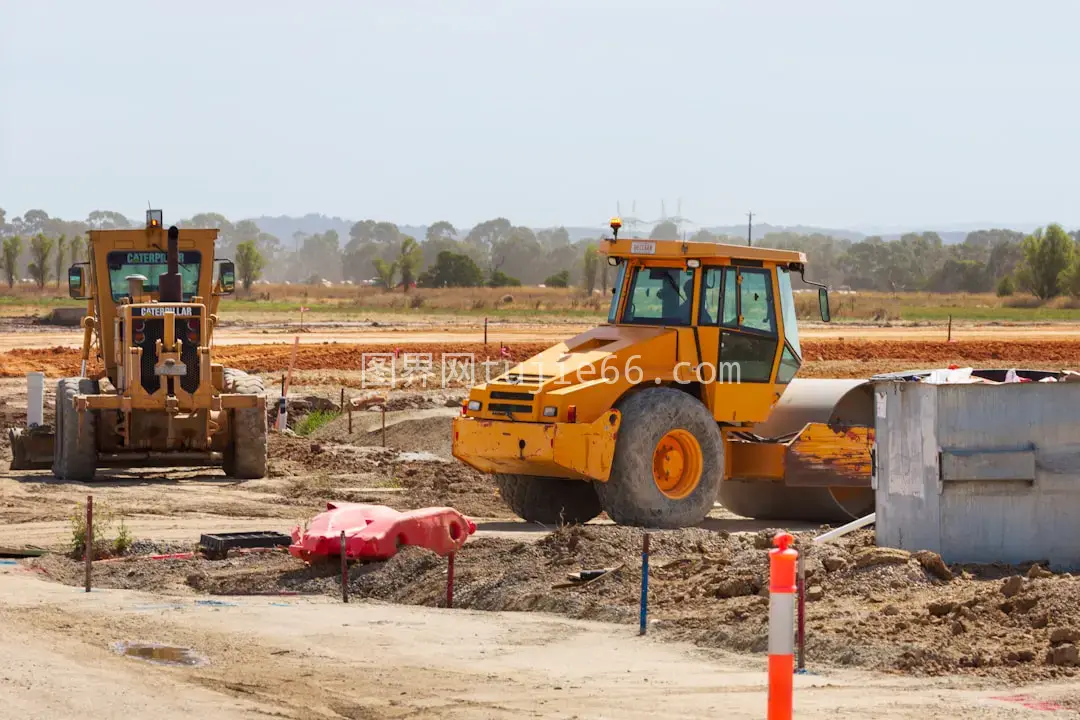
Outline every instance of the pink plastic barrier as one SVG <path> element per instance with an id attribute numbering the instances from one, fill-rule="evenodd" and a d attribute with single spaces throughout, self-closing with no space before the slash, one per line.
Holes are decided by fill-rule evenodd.
<path id="1" fill-rule="evenodd" d="M 409 545 L 424 547 L 442 556 L 457 552 L 476 528 L 475 523 L 453 508 L 439 507 L 400 512 L 386 506 L 355 503 L 339 503 L 327 502 L 327 511 L 314 517 L 306 531 L 297 526 L 292 532 L 293 544 L 288 548 L 291 555 L 308 561 L 314 556 L 339 556 L 342 530 L 346 535 L 345 549 L 347 559 L 385 559 L 394 555 L 400 546 Z"/>

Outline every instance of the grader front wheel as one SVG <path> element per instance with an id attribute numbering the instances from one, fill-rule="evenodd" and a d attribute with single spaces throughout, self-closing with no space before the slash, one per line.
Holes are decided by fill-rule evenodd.
<path id="1" fill-rule="evenodd" d="M 223 468 L 227 476 L 239 479 L 260 479 L 267 476 L 268 455 L 267 442 L 267 416 L 263 409 L 257 407 L 231 410 L 231 435 L 224 451 Z M 224 384 L 226 393 L 264 395 L 264 386 L 261 378 L 227 367 L 224 371 Z"/>
<path id="2" fill-rule="evenodd" d="M 57 385 L 53 472 L 56 478 L 68 481 L 86 482 L 94 479 L 98 458 L 96 439 L 96 413 L 92 410 L 86 410 L 81 419 L 74 405 L 74 398 L 78 395 L 98 395 L 98 382 L 84 378 L 64 378 Z"/>
<path id="3" fill-rule="evenodd" d="M 662 528 L 688 527 L 700 523 L 712 509 L 723 474 L 724 462 L 722 437 L 717 424 L 705 406 L 689 394 L 673 388 L 647 388 L 630 396 L 618 404 L 622 419 L 609 480 L 595 484 L 604 511 L 618 524 Z"/>

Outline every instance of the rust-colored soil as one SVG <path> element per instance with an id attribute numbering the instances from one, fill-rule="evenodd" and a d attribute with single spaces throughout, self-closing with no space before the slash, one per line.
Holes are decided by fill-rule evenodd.
<path id="1" fill-rule="evenodd" d="M 889 369 L 916 368 L 954 363 L 987 366 L 1041 366 L 1072 367 L 1080 365 L 1080 339 L 1037 340 L 965 340 L 952 342 L 919 340 L 870 340 L 841 338 L 833 340 L 804 340 L 802 344 L 805 359 L 804 376 L 860 376 Z M 300 345 L 294 367 L 298 370 L 360 370 L 365 362 L 377 362 L 376 354 L 394 352 L 391 346 L 329 343 L 322 345 Z M 71 376 L 79 370 L 80 355 L 78 350 L 62 347 L 45 349 L 17 349 L 0 354 L 0 377 L 20 377 L 31 371 L 42 371 L 51 377 Z M 282 344 L 220 346 L 214 350 L 217 362 L 250 372 L 279 373 L 288 368 L 293 348 Z M 397 346 L 398 353 L 431 354 L 432 362 L 437 363 L 447 354 L 471 354 L 477 363 L 485 359 L 500 360 L 498 345 L 477 343 L 403 343 Z M 516 343 L 508 346 L 511 361 L 521 361 L 546 348 L 548 343 Z M 835 363 L 859 363 L 839 366 Z"/>

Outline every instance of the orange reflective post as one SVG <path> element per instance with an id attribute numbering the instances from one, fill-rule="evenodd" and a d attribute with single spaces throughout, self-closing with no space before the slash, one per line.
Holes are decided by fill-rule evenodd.
<path id="1" fill-rule="evenodd" d="M 797 551 L 790 547 L 794 540 L 791 534 L 781 531 L 773 538 L 776 549 L 770 550 L 770 600 L 768 656 L 768 720 L 791 720 L 793 711 L 794 632 Z"/>

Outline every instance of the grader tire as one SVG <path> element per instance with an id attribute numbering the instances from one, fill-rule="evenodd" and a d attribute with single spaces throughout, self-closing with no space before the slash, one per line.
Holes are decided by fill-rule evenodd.
<path id="1" fill-rule="evenodd" d="M 660 528 L 681 528 L 699 524 L 713 507 L 724 470 L 723 440 L 717 423 L 705 406 L 691 395 L 673 388 L 657 387 L 636 392 L 615 405 L 622 415 L 610 478 L 607 482 L 595 483 L 602 508 L 616 524 Z"/>
<path id="2" fill-rule="evenodd" d="M 79 394 L 90 395 L 98 394 L 98 382 L 84 378 L 66 378 L 59 381 L 57 387 L 54 448 L 52 471 L 56 478 L 67 481 L 84 482 L 93 480 L 97 467 L 98 455 L 96 443 L 96 412 L 91 410 L 84 411 L 81 425 L 78 411 L 74 407 L 73 399 Z"/>
<path id="3" fill-rule="evenodd" d="M 496 474 L 495 480 L 504 501 L 516 515 L 528 521 L 549 525 L 570 524 L 582 524 L 598 516 L 603 511 L 592 483 L 580 480 L 513 474 Z"/>
<path id="4" fill-rule="evenodd" d="M 256 407 L 231 410 L 231 435 L 223 454 L 223 468 L 227 476 L 239 479 L 260 479 L 266 477 L 268 461 L 267 436 L 267 417 L 264 409 Z M 224 372 L 224 392 L 228 394 L 251 394 L 264 395 L 265 389 L 261 379 L 236 369 L 226 368 Z"/>

